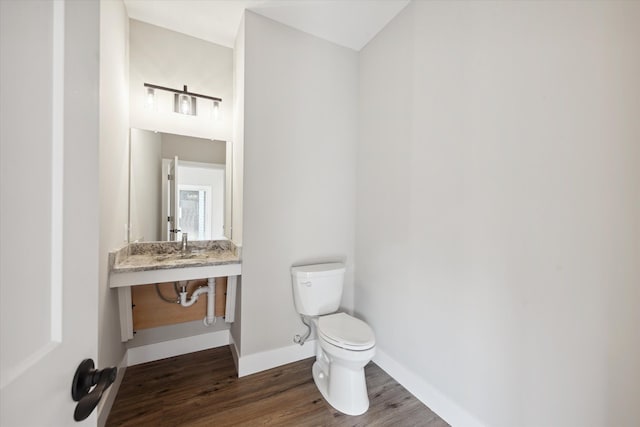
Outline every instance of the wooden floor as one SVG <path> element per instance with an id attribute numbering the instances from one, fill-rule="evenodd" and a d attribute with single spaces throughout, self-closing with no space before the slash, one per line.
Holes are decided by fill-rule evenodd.
<path id="1" fill-rule="evenodd" d="M 354 417 L 341 414 L 325 402 L 314 384 L 311 374 L 312 358 L 241 378 L 237 378 L 229 346 L 218 348 L 148 363 L 128 368 L 107 422 L 107 426 L 249 426 L 263 425 L 286 426 L 413 426 L 443 427 L 448 425 L 377 366 L 371 362 L 366 368 L 370 407 L 366 414 Z"/>

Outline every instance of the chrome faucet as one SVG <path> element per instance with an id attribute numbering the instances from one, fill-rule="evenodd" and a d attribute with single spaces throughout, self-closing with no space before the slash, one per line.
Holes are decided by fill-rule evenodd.
<path id="1" fill-rule="evenodd" d="M 182 233 L 182 244 L 181 248 L 182 252 L 186 252 L 187 251 L 188 237 L 188 233 Z"/>

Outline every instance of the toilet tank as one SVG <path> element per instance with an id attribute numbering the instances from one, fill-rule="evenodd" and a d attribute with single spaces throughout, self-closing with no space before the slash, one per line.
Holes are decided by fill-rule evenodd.
<path id="1" fill-rule="evenodd" d="M 291 271 L 295 306 L 298 313 L 309 316 L 317 316 L 332 313 L 338 310 L 342 295 L 344 282 L 345 266 L 341 263 L 327 263 L 291 267 Z"/>

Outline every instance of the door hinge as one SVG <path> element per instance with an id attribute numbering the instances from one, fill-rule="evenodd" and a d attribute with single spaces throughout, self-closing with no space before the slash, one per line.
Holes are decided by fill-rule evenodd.
<path id="1" fill-rule="evenodd" d="M 174 179 L 173 175 L 169 174 L 167 176 L 167 180 L 171 181 L 172 180 Z"/>

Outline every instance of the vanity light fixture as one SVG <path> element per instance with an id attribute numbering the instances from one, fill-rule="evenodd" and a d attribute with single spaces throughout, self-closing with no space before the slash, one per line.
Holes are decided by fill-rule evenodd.
<path id="1" fill-rule="evenodd" d="M 190 92 L 185 84 L 182 90 L 156 85 L 148 83 L 144 83 L 147 93 L 146 102 L 148 106 L 150 101 L 153 106 L 154 90 L 156 89 L 171 92 L 174 94 L 174 112 L 175 112 L 187 115 L 197 115 L 197 98 L 207 99 L 213 101 L 213 114 L 216 121 L 218 116 L 219 104 L 222 100 L 221 98 Z"/>

